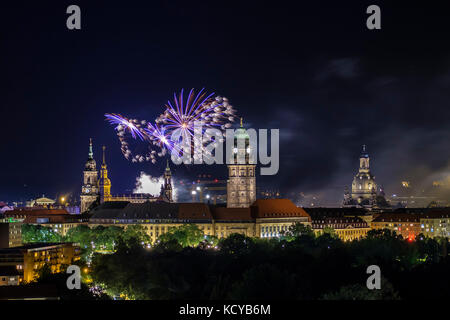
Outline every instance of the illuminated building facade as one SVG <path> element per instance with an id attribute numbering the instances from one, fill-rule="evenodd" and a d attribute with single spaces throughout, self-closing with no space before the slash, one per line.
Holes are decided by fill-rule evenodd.
<path id="1" fill-rule="evenodd" d="M 373 220 L 371 225 L 372 229 L 388 229 L 395 232 L 404 238 L 413 240 L 420 234 L 431 238 L 440 237 L 450 238 L 450 208 L 411 208 L 409 209 L 399 209 L 392 212 L 382 213 L 376 216 Z"/>
<path id="2" fill-rule="evenodd" d="M 22 230 L 21 232 L 22 223 L 15 221 L 9 222 L 0 222 L 0 248 L 16 247 L 22 245 Z M 7 219 L 4 220 L 7 221 Z"/>
<path id="3" fill-rule="evenodd" d="M 375 230 L 384 229 L 388 229 L 392 231 L 406 239 L 416 239 L 417 235 L 421 233 L 420 222 L 420 215 L 415 214 L 399 213 L 383 213 L 374 218 L 371 224 L 371 228 Z"/>
<path id="4" fill-rule="evenodd" d="M 439 209 L 432 209 L 420 216 L 420 223 L 421 233 L 426 236 L 434 238 L 435 237 L 441 237 L 450 238 L 450 208 L 443 208 Z"/>
<path id="5" fill-rule="evenodd" d="M 371 208 L 377 205 L 377 185 L 375 179 L 370 170 L 370 158 L 366 150 L 366 146 L 364 144 L 360 156 L 359 169 L 353 180 L 351 190 L 351 195 L 347 188 L 345 189 L 344 196 L 343 206 L 348 207 L 356 206 L 359 207 Z"/>
<path id="6" fill-rule="evenodd" d="M 90 139 L 89 148 L 88 159 L 85 165 L 83 173 L 83 181 L 81 197 L 81 206 L 80 210 L 83 212 L 87 211 L 90 206 L 98 199 L 98 191 L 99 193 L 98 184 L 98 179 L 96 166 L 96 162 L 93 157 L 92 139 Z"/>
<path id="7" fill-rule="evenodd" d="M 41 198 L 39 198 L 32 200 L 26 202 L 26 206 L 29 207 L 46 207 L 48 208 L 53 206 L 56 202 L 55 200 L 48 198 L 43 195 Z"/>
<path id="8" fill-rule="evenodd" d="M 333 229 L 337 236 L 343 241 L 350 241 L 360 239 L 365 237 L 367 233 L 371 229 L 369 225 L 362 219 L 358 217 L 324 217 L 320 218 L 312 219 L 312 227 L 316 235 L 319 235 L 323 233 L 325 228 L 329 228 Z"/>
<path id="9" fill-rule="evenodd" d="M 138 204 L 123 202 L 106 202 L 92 211 L 93 215 L 88 222 L 91 227 L 99 225 L 115 225 L 123 227 L 135 224 L 143 225 L 154 243 L 161 234 L 168 232 L 173 228 L 188 223 L 196 224 L 205 234 L 221 238 L 226 237 L 233 233 L 239 233 L 251 237 L 277 237 L 280 231 L 285 230 L 294 223 L 311 224 L 310 216 L 301 208 L 297 208 L 289 199 L 265 199 L 256 201 L 248 208 L 229 208 L 219 205 L 210 205 L 203 203 L 170 203 L 161 201 Z"/>
<path id="10" fill-rule="evenodd" d="M 28 224 L 39 225 L 50 228 L 54 231 L 64 236 L 65 236 L 69 229 L 77 227 L 79 225 L 87 225 L 88 221 L 88 216 L 84 214 L 78 214 L 76 215 L 70 214 L 64 209 L 27 209 L 22 208 L 9 211 L 4 215 L 6 221 L 10 220 Z"/>
<path id="11" fill-rule="evenodd" d="M 34 280 L 36 276 L 36 272 L 46 264 L 50 267 L 52 273 L 60 273 L 62 265 L 70 265 L 79 260 L 80 258 L 80 249 L 77 244 L 69 243 L 34 243 L 14 248 L 0 249 L 0 267 L 7 266 L 14 266 L 20 275 L 20 282 L 24 281 L 29 282 Z"/>
<path id="12" fill-rule="evenodd" d="M 227 182 L 227 207 L 232 208 L 248 208 L 256 199 L 256 188 L 255 165 L 250 162 L 251 157 L 250 138 L 243 126 L 241 118 L 241 126 L 236 131 L 234 136 L 233 153 L 231 161 L 232 164 L 228 164 L 228 172 L 229 178 Z M 243 159 L 243 163 L 240 163 L 239 159 Z"/>

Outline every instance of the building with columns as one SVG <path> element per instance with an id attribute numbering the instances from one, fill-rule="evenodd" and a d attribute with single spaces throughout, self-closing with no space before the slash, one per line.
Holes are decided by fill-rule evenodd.
<path id="1" fill-rule="evenodd" d="M 234 136 L 232 157 L 229 162 L 228 169 L 229 178 L 227 182 L 227 208 L 247 208 L 256 201 L 256 183 L 255 170 L 256 165 L 251 162 L 251 155 L 250 137 L 243 127 L 242 118 L 241 119 L 240 128 L 237 129 Z"/>

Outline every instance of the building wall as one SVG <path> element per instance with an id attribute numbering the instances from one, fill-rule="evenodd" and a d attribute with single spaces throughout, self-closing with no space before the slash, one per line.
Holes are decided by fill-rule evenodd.
<path id="1" fill-rule="evenodd" d="M 256 220 L 255 229 L 255 237 L 262 238 L 279 237 L 281 231 L 287 231 L 291 225 L 297 223 L 301 223 L 305 225 L 311 225 L 309 219 L 305 217 L 299 217 L 295 218 L 270 218 L 266 219 L 262 218 Z"/>
<path id="2" fill-rule="evenodd" d="M 235 233 L 242 234 L 249 237 L 254 237 L 258 238 L 263 237 L 274 237 L 278 235 L 280 230 L 286 230 L 293 224 L 299 222 L 309 225 L 311 224 L 306 217 L 286 219 L 284 218 L 276 219 L 256 219 L 256 221 L 219 221 L 211 220 L 211 222 L 163 222 L 158 223 L 146 222 L 135 222 L 125 223 L 118 220 L 91 221 L 89 227 L 94 228 L 97 226 L 103 226 L 107 227 L 112 225 L 125 228 L 131 225 L 140 225 L 145 228 L 153 243 L 158 239 L 158 237 L 174 228 L 190 223 L 196 224 L 205 235 L 216 236 L 218 239 L 227 237 L 231 234 Z M 265 229 L 269 230 L 273 230 L 272 234 L 266 233 Z M 277 234 L 275 234 L 275 230 L 277 230 Z"/>
<path id="3" fill-rule="evenodd" d="M 351 228 L 338 229 L 340 228 L 334 229 L 333 229 L 338 237 L 343 241 L 351 241 L 360 239 L 366 237 L 367 233 L 367 232 L 371 230 L 372 229 L 368 227 L 364 228 L 353 228 L 349 227 Z M 323 233 L 323 229 L 314 229 L 315 234 L 318 236 L 322 234 Z"/>
<path id="4" fill-rule="evenodd" d="M 0 274 L 0 286 L 15 286 L 19 285 L 20 281 L 20 276 L 16 275 L 4 275 Z"/>
<path id="5" fill-rule="evenodd" d="M 22 223 L 18 222 L 10 222 L 6 223 L 0 223 L 0 248 L 4 248 L 21 246 L 22 244 L 22 234 L 21 229 Z"/>
<path id="6" fill-rule="evenodd" d="M 388 229 L 405 238 L 414 239 L 421 231 L 420 223 L 417 221 L 404 221 L 400 220 L 398 221 L 372 221 L 371 226 L 372 230 Z"/>
<path id="7" fill-rule="evenodd" d="M 229 179 L 227 182 L 227 207 L 232 208 L 248 208 L 256 199 L 256 186 L 255 169 L 255 165 L 228 165 L 229 173 Z"/>
<path id="8" fill-rule="evenodd" d="M 28 246 L 19 247 L 16 249 L 12 248 L 11 251 L 4 251 L 0 253 L 0 266 L 13 266 L 20 272 L 20 281 L 24 281 L 29 282 L 34 280 L 36 276 L 36 271 L 46 264 L 50 266 L 52 272 L 60 272 L 62 265 L 70 265 L 74 262 L 80 260 L 80 249 L 78 245 L 70 243 L 63 243 L 59 244 L 42 244 L 42 247 Z"/>
<path id="9" fill-rule="evenodd" d="M 427 236 L 432 238 L 437 237 L 445 237 L 450 238 L 450 219 L 446 217 L 437 217 L 429 218 L 431 217 L 420 218 L 420 232 Z"/>
<path id="10" fill-rule="evenodd" d="M 61 272 L 61 265 L 70 265 L 74 262 L 80 260 L 80 252 L 79 247 L 71 244 L 61 244 L 63 245 L 58 245 L 52 248 L 40 248 L 24 251 L 23 266 L 23 280 L 27 282 L 35 280 L 36 275 L 36 271 L 41 268 L 47 263 L 50 267 L 52 272 L 55 273 Z"/>

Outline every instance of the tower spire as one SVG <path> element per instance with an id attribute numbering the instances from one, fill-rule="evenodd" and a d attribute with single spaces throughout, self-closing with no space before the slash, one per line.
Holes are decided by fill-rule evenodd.
<path id="1" fill-rule="evenodd" d="M 240 120 L 240 127 L 243 128 L 243 117 L 241 117 Z"/>
<path id="2" fill-rule="evenodd" d="M 105 153 L 106 147 L 104 146 L 102 147 L 103 151 L 103 165 L 106 165 L 105 157 Z"/>
<path id="3" fill-rule="evenodd" d="M 92 138 L 90 138 L 89 149 L 88 157 L 89 159 L 93 159 L 93 155 L 92 142 Z"/>
<path id="4" fill-rule="evenodd" d="M 361 157 L 366 158 L 368 158 L 367 146 L 365 145 L 366 144 L 362 145 Z"/>

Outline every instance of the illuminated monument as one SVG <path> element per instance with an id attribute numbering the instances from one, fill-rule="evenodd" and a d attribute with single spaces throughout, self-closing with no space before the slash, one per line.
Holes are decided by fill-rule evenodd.
<path id="1" fill-rule="evenodd" d="M 345 190 L 343 206 L 347 207 L 356 206 L 370 208 L 376 205 L 377 201 L 377 185 L 375 181 L 375 178 L 370 171 L 370 159 L 368 154 L 366 150 L 366 146 L 363 144 L 362 151 L 360 157 L 360 163 L 358 172 L 355 176 L 352 183 L 351 195 L 349 194 L 348 189 Z"/>
<path id="2" fill-rule="evenodd" d="M 108 171 L 106 162 L 105 151 L 106 148 L 103 145 L 103 160 L 100 171 L 99 178 L 96 167 L 96 163 L 93 158 L 92 143 L 90 139 L 88 160 L 85 166 L 81 198 L 81 212 L 84 212 L 88 210 L 92 204 L 98 200 L 99 203 L 115 201 L 124 201 L 132 203 L 143 203 L 147 201 L 158 201 L 173 202 L 173 195 L 171 171 L 168 162 L 164 174 L 164 182 L 161 186 L 161 191 L 160 195 L 154 195 L 141 193 L 137 193 L 118 195 L 111 195 L 111 189 L 112 183 L 108 176 Z"/>
<path id="3" fill-rule="evenodd" d="M 248 134 L 243 127 L 242 118 L 241 120 L 240 128 L 237 129 L 234 136 L 233 152 L 233 156 L 231 160 L 231 164 L 228 165 L 229 177 L 227 184 L 227 207 L 232 208 L 247 208 L 255 202 L 256 198 L 256 190 L 255 165 L 250 163 L 250 139 Z M 246 160 L 242 164 L 238 163 L 238 159 L 239 157 Z M 239 140 L 243 141 L 245 143 L 238 143 Z"/>
<path id="4" fill-rule="evenodd" d="M 96 201 L 98 197 L 98 179 L 97 175 L 96 162 L 93 157 L 92 140 L 90 138 L 88 158 L 83 173 L 83 181 L 81 197 L 81 212 L 85 212 L 89 207 L 92 203 Z"/>

